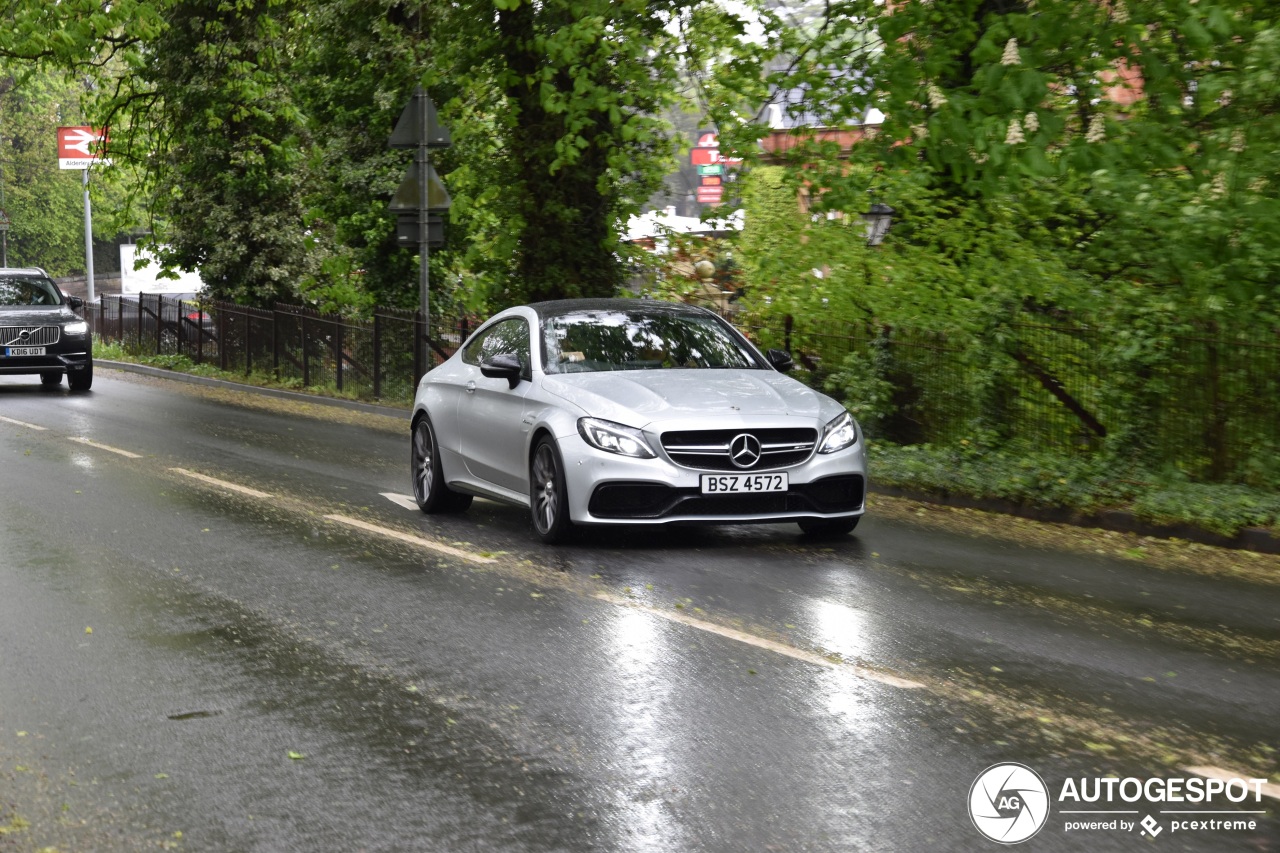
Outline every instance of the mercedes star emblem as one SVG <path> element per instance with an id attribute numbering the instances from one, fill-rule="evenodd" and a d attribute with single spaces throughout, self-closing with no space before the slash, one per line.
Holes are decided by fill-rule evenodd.
<path id="1" fill-rule="evenodd" d="M 738 468 L 744 469 L 753 467 L 759 460 L 762 454 L 761 442 L 753 435 L 744 433 L 734 437 L 729 446 L 731 462 Z"/>

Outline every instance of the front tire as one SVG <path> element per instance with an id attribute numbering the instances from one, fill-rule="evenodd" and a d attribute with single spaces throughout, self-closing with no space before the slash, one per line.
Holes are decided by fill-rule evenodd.
<path id="1" fill-rule="evenodd" d="M 45 371 L 40 374 L 40 380 L 44 388 L 55 388 L 61 385 L 63 375 L 61 371 Z"/>
<path id="2" fill-rule="evenodd" d="M 428 417 L 423 415 L 414 424 L 411 442 L 411 472 L 414 497 L 421 511 L 428 514 L 462 512 L 472 504 L 472 496 L 458 493 L 448 488 L 444 481 L 437 439 L 432 425 Z"/>
<path id="3" fill-rule="evenodd" d="M 572 533 L 572 523 L 569 517 L 567 490 L 562 460 L 554 441 L 549 436 L 543 436 L 536 444 L 530 464 L 530 498 L 532 521 L 535 531 L 544 543 L 555 544 L 567 541 Z"/>
<path id="4" fill-rule="evenodd" d="M 798 522 L 799 527 L 806 535 L 821 536 L 838 536 L 850 534 L 857 526 L 861 516 L 856 516 L 851 518 L 829 519 L 805 519 Z"/>
<path id="5" fill-rule="evenodd" d="M 82 392 L 89 391 L 92 385 L 93 379 L 93 364 L 90 360 L 83 369 L 71 371 L 68 371 L 67 378 L 70 390 L 78 392 Z"/>

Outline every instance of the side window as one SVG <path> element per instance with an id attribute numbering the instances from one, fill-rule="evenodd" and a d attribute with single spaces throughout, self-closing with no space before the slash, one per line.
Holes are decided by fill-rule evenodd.
<path id="1" fill-rule="evenodd" d="M 469 364 L 477 365 L 483 360 L 501 354 L 515 354 L 523 368 L 522 372 L 525 379 L 531 378 L 530 365 L 530 337 L 527 322 L 522 318 L 511 318 L 488 328 L 469 342 L 463 350 L 463 360 Z"/>

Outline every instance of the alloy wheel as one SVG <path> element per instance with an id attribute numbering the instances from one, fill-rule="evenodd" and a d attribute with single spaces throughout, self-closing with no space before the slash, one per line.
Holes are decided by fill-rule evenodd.
<path id="1" fill-rule="evenodd" d="M 560 512 L 560 497 L 557 486 L 558 472 L 557 463 L 552 446 L 548 443 L 543 443 L 538 447 L 532 468 L 534 512 L 535 523 L 540 533 L 545 534 L 554 528 Z"/>
<path id="2" fill-rule="evenodd" d="M 427 505 L 431 498 L 435 460 L 433 448 L 434 443 L 429 421 L 422 419 L 418 423 L 414 431 L 412 448 L 413 452 L 412 466 L 413 470 L 415 498 L 420 506 Z"/>

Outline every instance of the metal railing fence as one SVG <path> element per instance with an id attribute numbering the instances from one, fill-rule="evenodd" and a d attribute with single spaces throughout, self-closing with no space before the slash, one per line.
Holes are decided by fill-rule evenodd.
<path id="1" fill-rule="evenodd" d="M 129 353 L 140 356 L 170 356 L 248 376 L 259 374 L 299 388 L 327 388 L 354 399 L 411 401 L 418 377 L 448 357 L 475 324 L 472 318 L 433 315 L 431 335 L 426 335 L 421 313 L 378 308 L 368 320 L 322 314 L 307 307 L 279 304 L 272 311 L 223 302 L 196 302 L 155 294 L 105 296 L 98 305 L 86 306 L 86 317 L 99 338 L 120 343 Z"/>
<path id="2" fill-rule="evenodd" d="M 893 389 L 892 405 L 879 423 L 880 438 L 899 444 L 955 445 L 976 440 L 981 432 L 1002 442 L 1072 454 L 1109 449 L 1144 453 L 1148 464 L 1175 467 L 1192 479 L 1214 482 L 1238 481 L 1272 485 L 1280 479 L 1280 331 L 1209 328 L 1140 345 L 1113 330 L 1031 322 L 1010 323 L 989 335 L 959 334 L 907 328 L 782 319 L 765 321 L 746 330 L 759 344 L 792 350 L 819 386 L 853 353 L 871 357 Z"/>

